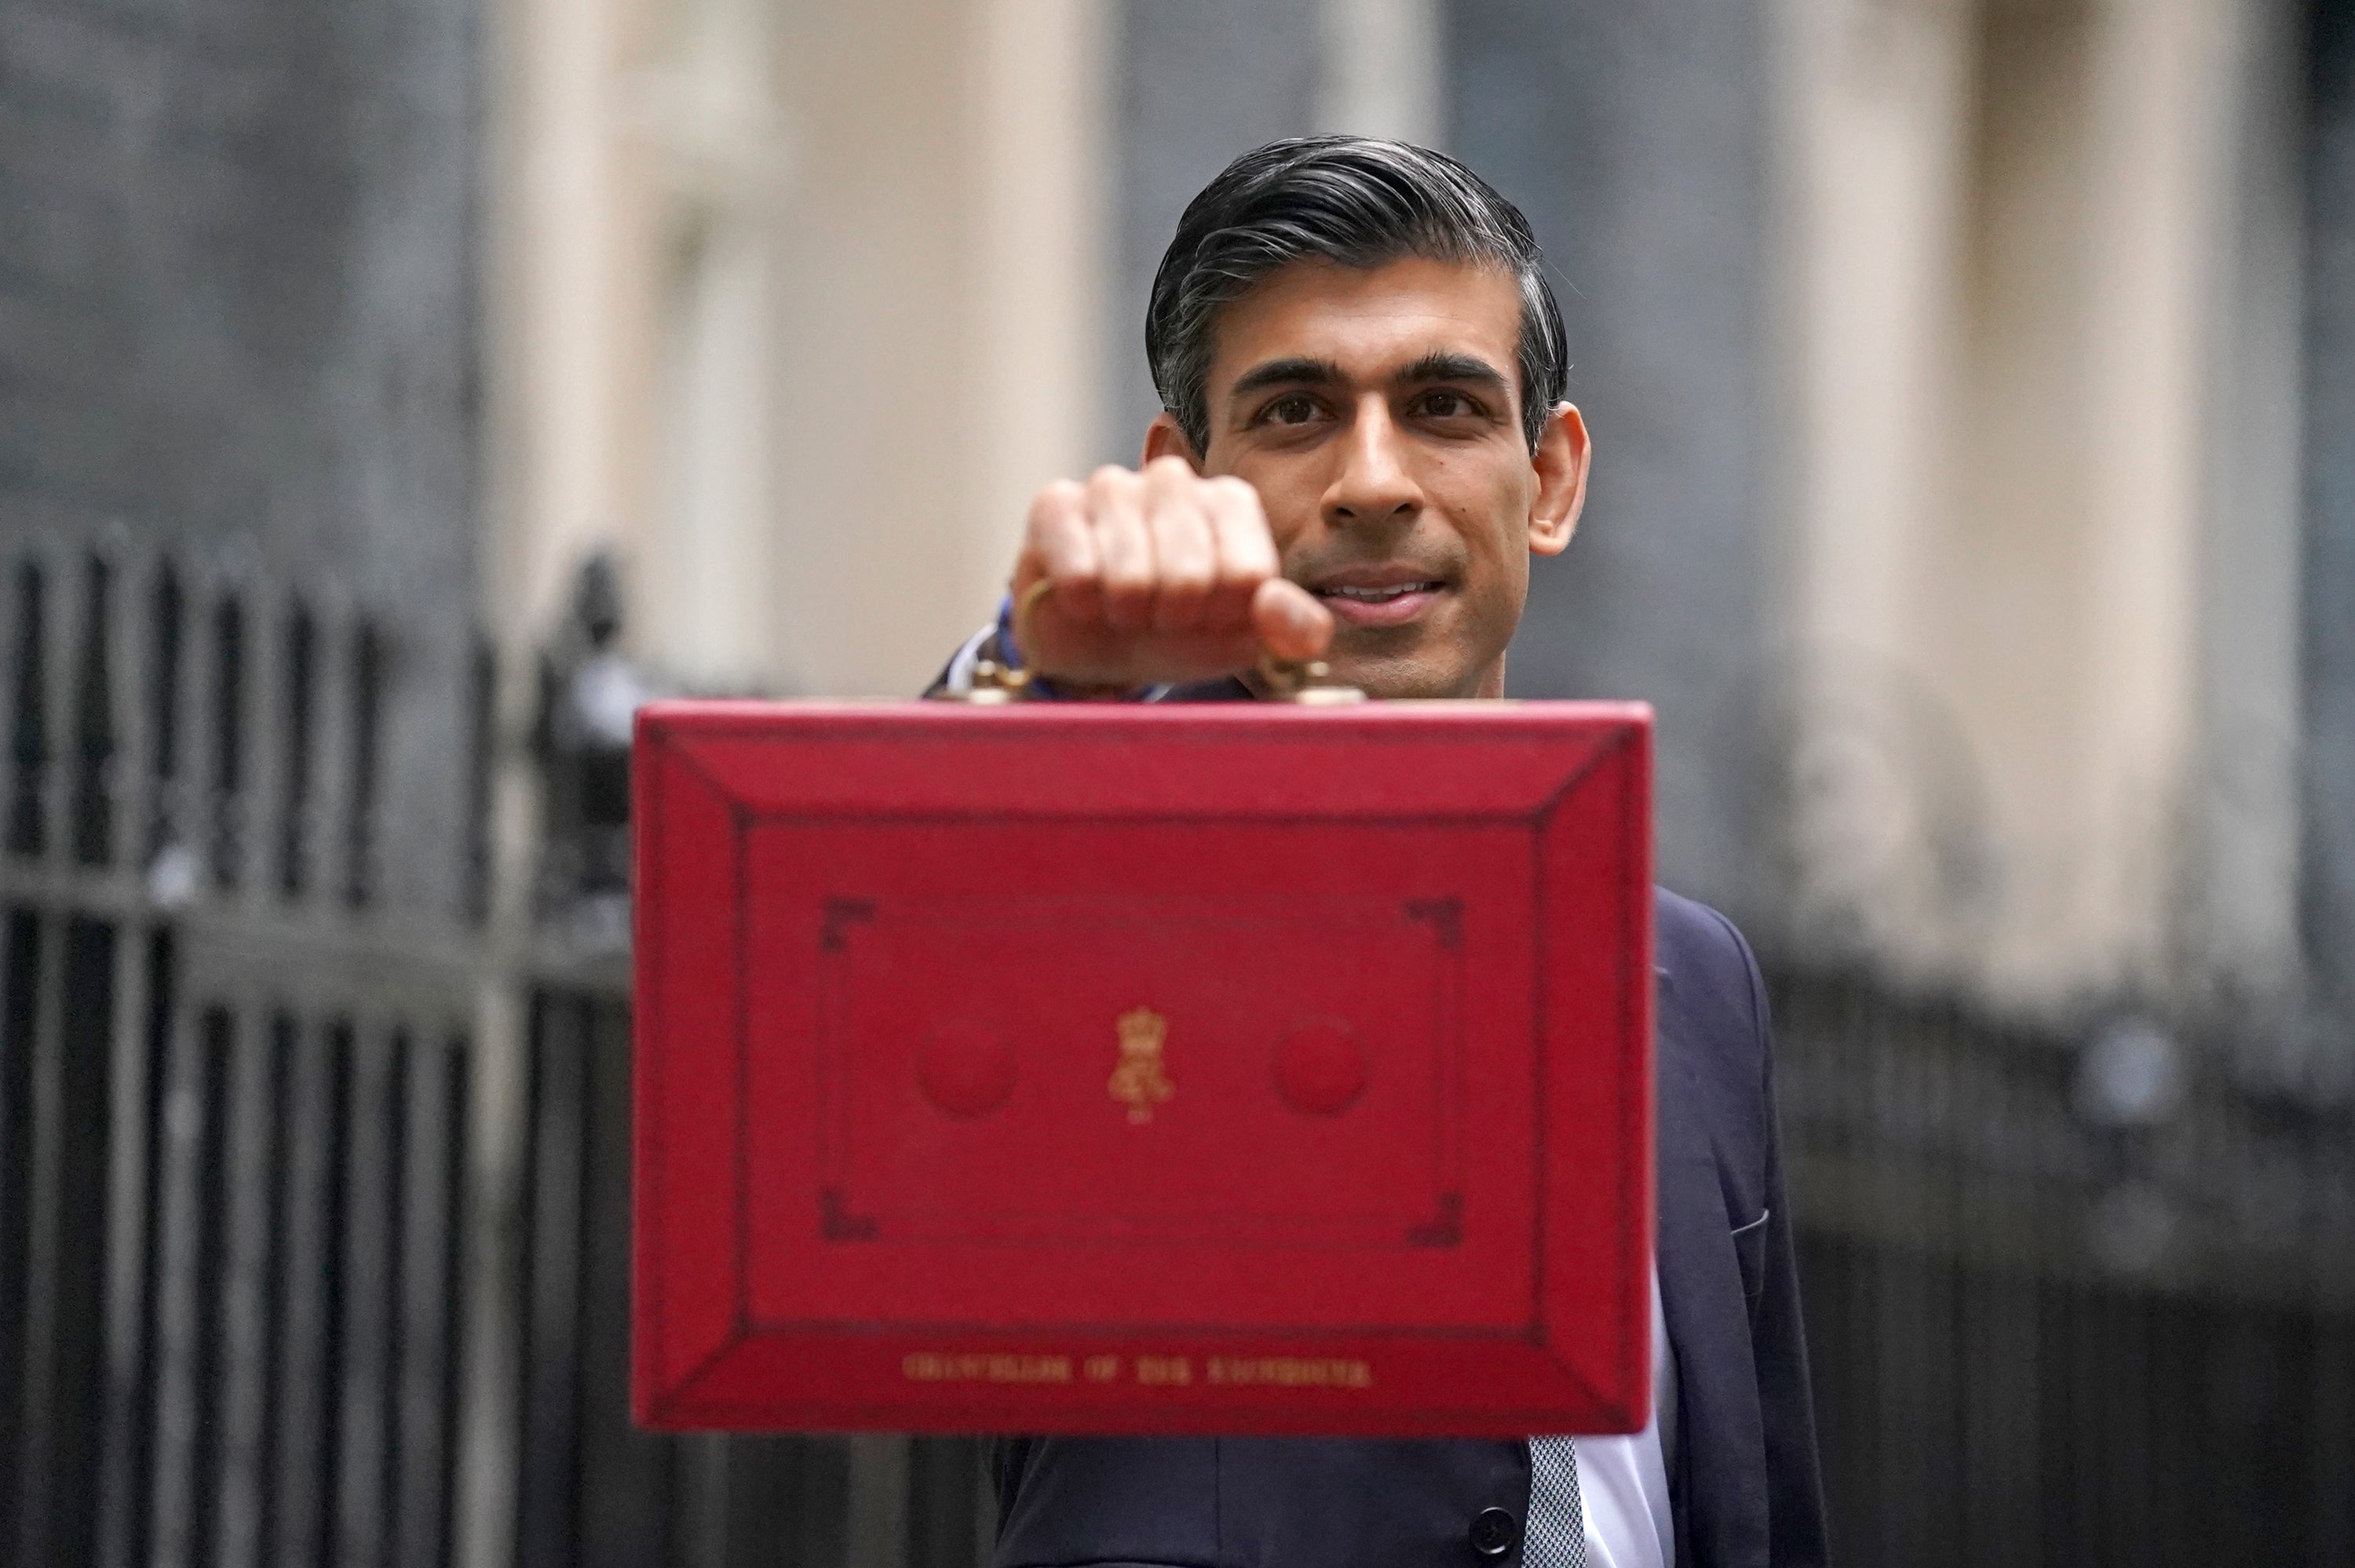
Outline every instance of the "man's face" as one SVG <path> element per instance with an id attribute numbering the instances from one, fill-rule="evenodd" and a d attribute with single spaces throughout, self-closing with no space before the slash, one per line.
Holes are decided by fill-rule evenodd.
<path id="1" fill-rule="evenodd" d="M 1520 304 L 1515 280 L 1500 270 L 1408 258 L 1369 270 L 1308 261 L 1281 269 L 1221 313 L 1206 389 L 1211 432 L 1201 471 L 1242 477 L 1258 490 L 1286 577 L 1316 595 L 1337 621 L 1330 662 L 1336 678 L 1384 698 L 1501 695 L 1505 652 L 1526 601 L 1530 553 L 1554 553 L 1567 544 L 1583 493 L 1587 443 L 1575 409 L 1556 410 L 1534 460 L 1521 427 L 1517 362 Z"/>

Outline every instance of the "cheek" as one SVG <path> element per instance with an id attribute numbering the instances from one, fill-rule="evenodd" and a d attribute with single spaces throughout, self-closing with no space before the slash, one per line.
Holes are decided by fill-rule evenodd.
<path id="1" fill-rule="evenodd" d="M 1496 623 L 1503 628 L 1503 635 L 1509 637 L 1511 625 L 1517 621 L 1526 599 L 1529 580 L 1526 559 L 1508 553 L 1493 556 L 1484 554 L 1475 570 L 1475 588 L 1469 598 L 1471 613 L 1485 623 Z"/>
<path id="2" fill-rule="evenodd" d="M 1499 477 L 1492 471 L 1467 477 L 1449 511 L 1482 579 L 1495 579 L 1505 585 L 1527 581 L 1528 513 L 1532 503 L 1532 489 L 1513 476 Z"/>
<path id="3" fill-rule="evenodd" d="M 1529 502 L 1528 488 L 1490 471 L 1465 498 L 1465 508 L 1454 514 L 1465 553 L 1467 571 L 1465 610 L 1476 629 L 1474 634 L 1478 643 L 1501 645 L 1510 640 L 1526 602 L 1529 576 L 1527 519 Z"/>
<path id="4" fill-rule="evenodd" d="M 1530 564 L 1526 550 L 1508 556 L 1499 573 L 1499 595 L 1502 609 L 1517 622 L 1526 603 L 1530 576 Z"/>
<path id="5" fill-rule="evenodd" d="M 1433 454 L 1436 459 L 1422 476 L 1426 491 L 1458 516 L 1508 520 L 1518 528 L 1524 524 L 1538 491 L 1537 473 L 1517 439 L 1499 438 Z"/>
<path id="6" fill-rule="evenodd" d="M 1281 465 L 1257 465 L 1230 471 L 1253 484 L 1280 557 L 1287 557 L 1295 546 L 1311 542 L 1318 531 L 1323 488 L 1309 476 L 1287 471 Z"/>

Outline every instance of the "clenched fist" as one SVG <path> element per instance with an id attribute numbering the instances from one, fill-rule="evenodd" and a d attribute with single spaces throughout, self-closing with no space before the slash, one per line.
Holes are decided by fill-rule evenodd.
<path id="1" fill-rule="evenodd" d="M 1250 669 L 1265 655 L 1301 662 L 1322 657 L 1333 637 L 1333 616 L 1305 590 L 1282 577 L 1277 551 L 1256 492 L 1240 478 L 1202 478 L 1179 458 L 1163 457 L 1138 472 L 1105 466 L 1083 484 L 1066 481 L 1049 485 L 1034 500 L 1012 584 L 1023 662 L 1031 672 L 1074 686 L 1119 687 L 1205 679 Z"/>

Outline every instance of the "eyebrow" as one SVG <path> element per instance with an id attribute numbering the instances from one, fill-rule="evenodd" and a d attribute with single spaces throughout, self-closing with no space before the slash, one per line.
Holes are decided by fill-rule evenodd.
<path id="1" fill-rule="evenodd" d="M 1468 355 L 1443 351 L 1427 354 L 1405 368 L 1397 379 L 1408 385 L 1450 382 L 1476 384 L 1502 393 L 1508 385 L 1504 376 L 1483 359 Z"/>
<path id="2" fill-rule="evenodd" d="M 1475 355 L 1445 351 L 1429 352 L 1405 367 L 1395 379 L 1405 386 L 1452 382 L 1476 385 L 1502 393 L 1509 385 L 1500 371 Z M 1337 363 L 1301 355 L 1267 361 L 1241 374 L 1230 389 L 1229 397 L 1239 397 L 1278 386 L 1328 386 L 1345 379 Z"/>
<path id="3" fill-rule="evenodd" d="M 1329 385 L 1343 379 L 1338 365 L 1332 362 L 1300 355 L 1264 362 L 1240 376 L 1230 390 L 1230 397 L 1240 397 L 1273 387 L 1293 385 Z"/>

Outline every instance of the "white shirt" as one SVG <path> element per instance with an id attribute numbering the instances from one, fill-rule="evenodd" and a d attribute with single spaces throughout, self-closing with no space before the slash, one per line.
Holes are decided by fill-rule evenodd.
<path id="1" fill-rule="evenodd" d="M 1677 1366 L 1667 1332 L 1656 1268 L 1651 1291 L 1653 1414 L 1646 1428 L 1632 1436 L 1573 1437 L 1589 1568 L 1675 1568 L 1674 1529 L 1669 1499 L 1666 1457 L 1675 1440 Z"/>

